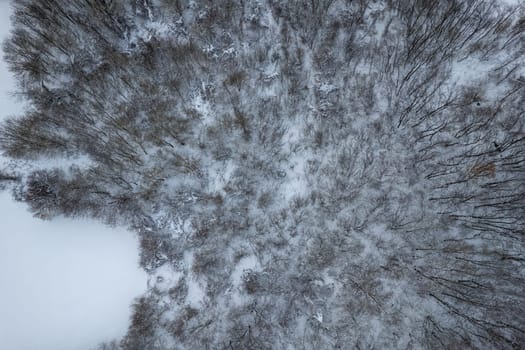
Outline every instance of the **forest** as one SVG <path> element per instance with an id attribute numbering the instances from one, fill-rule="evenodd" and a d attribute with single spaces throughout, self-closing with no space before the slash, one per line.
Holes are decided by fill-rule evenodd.
<path id="1" fill-rule="evenodd" d="M 87 217 L 130 228 L 140 236 L 140 263 L 150 277 L 149 290 L 135 300 L 127 334 L 121 339 L 98 345 L 97 350 L 241 349 L 525 349 L 525 6 L 511 1 L 473 0 L 48 0 L 15 0 L 12 30 L 2 53 L 18 83 L 17 96 L 28 104 L 23 115 L 12 116 L 0 125 L 0 149 L 12 165 L 0 171 L 0 182 L 37 217 L 50 221 L 56 216 Z"/>

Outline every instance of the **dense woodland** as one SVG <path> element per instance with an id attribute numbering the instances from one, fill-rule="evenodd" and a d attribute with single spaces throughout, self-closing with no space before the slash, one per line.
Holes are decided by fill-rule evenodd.
<path id="1" fill-rule="evenodd" d="M 246 0 L 16 0 L 11 37 L 3 44 L 4 56 L 18 81 L 18 95 L 29 104 L 24 114 L 7 119 L 0 128 L 0 148 L 11 160 L 11 167 L 0 171 L 0 182 L 9 183 L 16 199 L 26 202 L 35 216 L 48 220 L 58 215 L 95 217 L 109 224 L 126 225 L 138 233 L 141 241 L 141 265 L 150 275 L 149 291 L 135 300 L 128 333 L 123 339 L 100 345 L 99 349 L 151 350 L 189 349 L 525 349 L 525 7 L 493 0 L 312 0 L 308 1 Z"/>

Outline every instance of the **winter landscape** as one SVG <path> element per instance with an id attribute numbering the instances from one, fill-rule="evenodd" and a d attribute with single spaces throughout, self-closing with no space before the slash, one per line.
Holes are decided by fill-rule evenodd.
<path id="1" fill-rule="evenodd" d="M 132 312 L 125 335 L 90 347 L 98 350 L 241 349 L 525 349 L 525 5 L 514 1 L 462 0 L 312 0 L 308 1 L 246 0 L 18 0 L 13 3 L 11 31 L 3 46 L 4 59 L 17 82 L 16 94 L 26 105 L 23 111 L 4 120 L 0 127 L 0 147 L 6 160 L 0 170 L 0 182 L 16 201 L 23 202 L 35 218 L 46 220 L 95 220 L 110 226 L 125 227 L 139 237 L 140 266 L 148 274 L 148 289 L 130 301 Z"/>

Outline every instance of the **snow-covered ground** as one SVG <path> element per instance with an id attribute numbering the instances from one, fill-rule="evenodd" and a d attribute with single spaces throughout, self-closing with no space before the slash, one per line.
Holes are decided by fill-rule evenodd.
<path id="1" fill-rule="evenodd" d="M 46 222 L 33 218 L 24 204 L 13 202 L 9 191 L 0 191 L 0 349 L 35 350 L 80 350 L 93 348 L 100 342 L 122 337 L 127 330 L 132 300 L 146 290 L 146 275 L 138 266 L 138 248 L 135 236 L 123 229 L 111 229 L 93 221 L 60 219 Z M 20 103 L 9 94 L 14 88 L 14 83 L 4 64 L 0 58 L 0 119 L 21 112 Z M 10 1 L 0 0 L 0 39 L 4 40 L 9 30 Z"/>
<path id="2" fill-rule="evenodd" d="M 82 220 L 57 219 L 45 222 L 31 217 L 23 204 L 14 202 L 5 191 L 0 196 L 0 303 L 0 348 L 26 350 L 38 349 L 49 350 L 89 349 L 99 342 L 123 337 L 129 322 L 130 311 L 129 307 L 135 297 L 143 293 L 146 288 L 146 276 L 138 267 L 138 256 L 137 243 L 132 234 L 123 229 L 110 229 L 92 221 Z"/>

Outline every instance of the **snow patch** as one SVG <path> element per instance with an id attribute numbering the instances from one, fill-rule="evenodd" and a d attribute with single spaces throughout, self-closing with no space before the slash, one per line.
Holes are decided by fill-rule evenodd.
<path id="1" fill-rule="evenodd" d="M 337 90 L 338 88 L 335 86 L 331 84 L 327 83 L 321 83 L 319 87 L 319 91 L 324 94 L 328 94 Z"/>
<path id="2" fill-rule="evenodd" d="M 198 93 L 193 99 L 192 102 L 193 106 L 197 112 L 201 115 L 203 124 L 206 125 L 210 125 L 212 122 L 214 118 L 213 117 L 211 105 L 203 98 L 202 94 Z"/>
<path id="3" fill-rule="evenodd" d="M 194 255 L 193 251 L 185 251 L 183 257 L 182 264 L 181 268 L 185 270 L 186 276 L 186 281 L 188 290 L 186 300 L 187 303 L 194 308 L 199 309 L 202 307 L 205 302 L 206 294 L 206 284 L 200 281 L 193 275 L 192 270 Z"/>
<path id="4" fill-rule="evenodd" d="M 451 68 L 451 76 L 454 77 L 456 84 L 461 85 L 472 85 L 472 83 L 481 79 L 486 78 L 487 74 L 493 70 L 494 66 L 494 61 L 482 61 L 477 58 L 473 57 L 469 57 L 461 61 L 453 61 Z"/>
<path id="5" fill-rule="evenodd" d="M 203 305 L 206 295 L 205 290 L 205 286 L 202 286 L 199 282 L 194 279 L 190 278 L 187 283 L 188 287 L 187 301 L 189 305 L 195 308 L 199 308 Z"/>
<path id="6" fill-rule="evenodd" d="M 231 178 L 236 168 L 237 168 L 233 160 L 229 160 L 222 163 L 217 162 L 211 165 L 208 169 L 210 179 L 208 188 L 210 192 L 214 193 L 218 193 L 222 192 L 225 195 L 224 188 Z"/>
<path id="7" fill-rule="evenodd" d="M 177 286 L 183 276 L 183 272 L 177 270 L 172 266 L 168 262 L 155 270 L 150 276 L 148 282 L 148 287 L 151 288 L 152 287 L 157 290 L 161 292 L 168 292 L 172 288 Z"/>
<path id="8" fill-rule="evenodd" d="M 303 195 L 308 193 L 308 182 L 306 176 L 307 165 L 308 161 L 306 157 L 301 154 L 297 154 L 289 159 L 289 166 L 286 170 L 286 176 L 287 182 L 282 186 L 282 191 L 284 198 L 288 201 L 294 198 L 294 197 Z"/>

